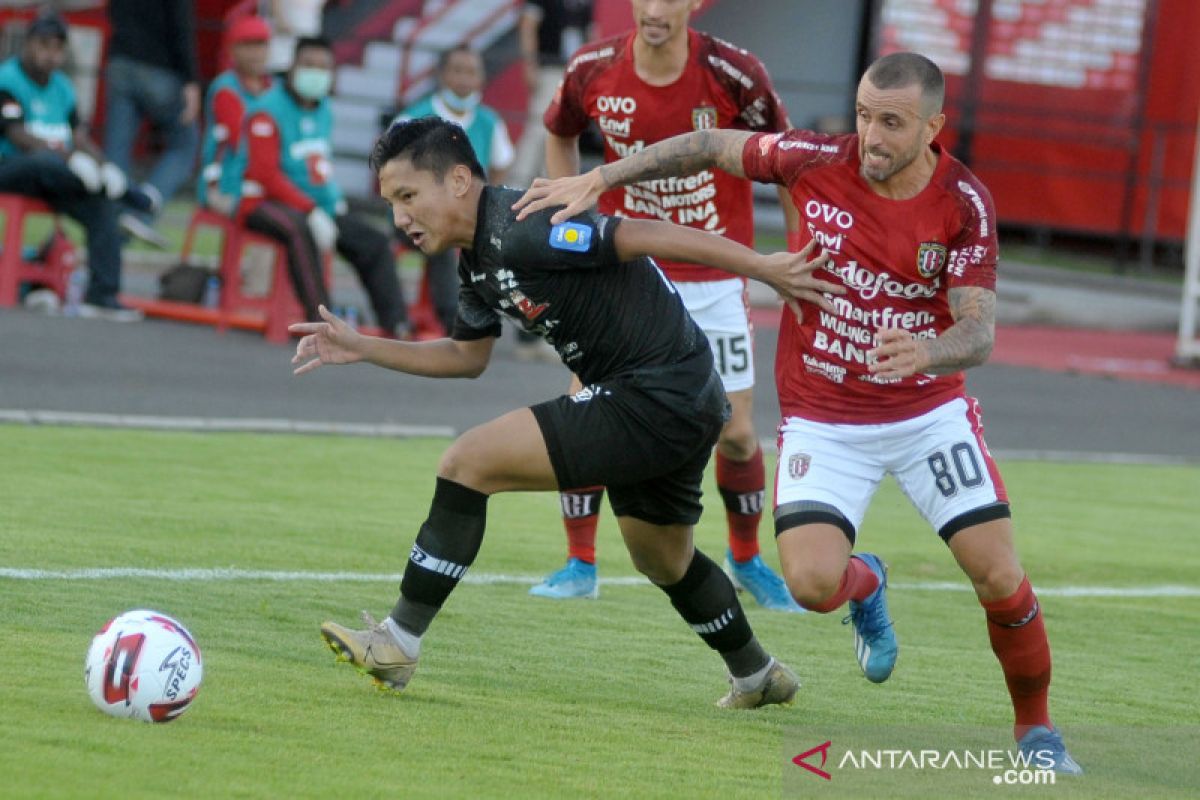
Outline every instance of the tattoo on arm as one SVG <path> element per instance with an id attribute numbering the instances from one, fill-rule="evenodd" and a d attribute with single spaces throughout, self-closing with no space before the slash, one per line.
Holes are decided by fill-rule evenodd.
<path id="1" fill-rule="evenodd" d="M 743 177 L 742 150 L 745 143 L 753 134 L 749 132 L 720 129 L 711 129 L 676 136 L 657 143 L 633 155 L 603 166 L 600 173 L 606 185 L 612 187 L 660 178 L 693 174 L 712 165 L 739 177 Z"/>
<path id="2" fill-rule="evenodd" d="M 996 296 L 993 291 L 977 287 L 950 288 L 948 295 L 951 313 L 955 321 L 953 325 L 935 339 L 927 341 L 927 351 L 931 363 L 926 371 L 933 374 L 949 374 L 985 363 L 994 345 L 994 331 Z"/>

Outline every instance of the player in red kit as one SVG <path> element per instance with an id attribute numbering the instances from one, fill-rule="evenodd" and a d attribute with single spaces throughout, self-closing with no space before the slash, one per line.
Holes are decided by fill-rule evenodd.
<path id="1" fill-rule="evenodd" d="M 687 22 L 701 0 L 632 0 L 636 30 L 578 49 L 568 65 L 560 88 L 545 114 L 547 171 L 551 179 L 579 173 L 578 139 L 592 119 L 603 134 L 606 161 L 611 162 L 661 140 L 689 131 L 719 128 L 774 132 L 789 128 L 786 113 L 761 62 L 746 51 L 689 27 Z M 660 262 L 659 266 L 675 284 L 687 308 L 708 337 L 734 412 L 716 446 L 716 476 L 728 520 L 729 541 L 725 565 L 736 585 L 749 591 L 760 605 L 778 610 L 801 611 L 781 579 L 760 558 L 758 536 L 765 482 L 762 454 L 752 420 L 754 369 L 745 280 L 695 263 Z M 603 213 L 634 218 L 661 219 L 720 234 L 745 245 L 753 245 L 753 206 L 750 181 L 719 170 L 703 169 L 684 176 L 673 176 L 606 192 L 598 202 Z M 595 538 L 603 487 L 580 487 L 560 495 L 569 544 L 567 565 L 530 591 L 535 595 L 559 599 L 596 596 Z M 787 191 L 780 190 L 790 231 L 796 229 L 795 215 Z M 582 388 L 573 381 L 571 394 Z"/>
<path id="2" fill-rule="evenodd" d="M 782 414 L 774 516 L 783 572 L 794 598 L 811 611 L 830 612 L 849 602 L 857 660 L 869 681 L 886 681 L 894 667 L 898 647 L 886 603 L 886 568 L 876 554 L 851 554 L 868 504 L 881 478 L 890 473 L 944 541 L 975 588 L 1015 711 L 1014 733 L 1021 751 L 1063 773 L 1081 773 L 1049 716 L 1050 653 L 1041 608 L 1015 553 L 1008 499 L 999 472 L 983 440 L 979 404 L 965 393 L 963 370 L 986 361 L 994 341 L 995 275 L 998 253 L 994 210 L 989 192 L 967 168 L 933 142 L 943 124 L 944 80 L 936 64 L 915 53 L 895 53 L 875 61 L 860 82 L 856 98 L 857 134 L 833 136 L 797 131 L 767 135 L 715 130 L 678 137 L 577 178 L 536 186 L 519 203 L 525 212 L 568 203 L 555 217 L 576 213 L 609 187 L 713 167 L 789 187 L 806 229 L 802 239 L 821 243 L 829 258 L 826 269 L 849 290 L 833 300 L 834 312 L 791 304 L 781 324 L 776 375 Z"/>

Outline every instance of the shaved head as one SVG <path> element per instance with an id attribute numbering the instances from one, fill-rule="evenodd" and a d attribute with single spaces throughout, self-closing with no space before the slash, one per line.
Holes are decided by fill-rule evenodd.
<path id="1" fill-rule="evenodd" d="M 897 52 L 879 58 L 868 69 L 865 76 L 876 88 L 884 90 L 905 88 L 917 84 L 921 90 L 922 110 L 924 118 L 929 118 L 941 113 L 945 94 L 945 84 L 942 72 L 936 64 L 924 56 L 910 52 Z"/>

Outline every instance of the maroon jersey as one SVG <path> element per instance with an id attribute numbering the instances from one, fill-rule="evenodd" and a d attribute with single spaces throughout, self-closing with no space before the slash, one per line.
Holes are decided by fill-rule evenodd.
<path id="1" fill-rule="evenodd" d="M 688 63 L 681 76 L 670 86 L 647 85 L 635 72 L 633 54 L 634 32 L 581 47 L 568 64 L 562 86 L 544 115 L 545 127 L 556 136 L 575 137 L 584 131 L 590 118 L 596 120 L 605 141 L 605 162 L 612 162 L 668 137 L 707 128 L 726 128 L 770 132 L 787 130 L 788 118 L 761 62 L 750 53 L 709 35 L 689 29 Z M 713 168 L 692 175 L 653 180 L 611 190 L 599 198 L 599 211 L 609 215 L 665 220 L 724 235 L 748 246 L 753 245 L 753 212 L 750 182 Z M 677 281 L 709 281 L 729 279 L 730 274 L 705 266 L 672 262 L 659 263 L 669 277 Z"/>
<path id="2" fill-rule="evenodd" d="M 781 325 L 775 372 L 782 414 L 833 423 L 880 423 L 912 418 L 964 393 L 964 373 L 936 376 L 920 374 L 901 379 L 881 379 L 868 372 L 866 355 L 879 328 L 902 328 L 921 338 L 934 338 L 953 324 L 947 297 L 949 288 L 971 286 L 994 289 L 998 250 L 994 209 L 989 192 L 963 164 L 933 144 L 939 162 L 928 185 L 912 199 L 894 200 L 877 195 L 859 174 L 858 135 L 825 135 L 795 129 L 785 134 L 751 136 L 743 151 L 743 167 L 748 178 L 787 185 L 800 214 L 803 244 L 814 238 L 831 253 L 832 263 L 825 270 L 848 288 L 847 295 L 833 298 L 833 314 L 805 304 L 801 322 L 786 308 Z"/>

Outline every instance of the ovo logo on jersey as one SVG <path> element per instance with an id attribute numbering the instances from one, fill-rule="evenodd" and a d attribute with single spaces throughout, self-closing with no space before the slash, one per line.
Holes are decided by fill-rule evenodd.
<path id="1" fill-rule="evenodd" d="M 836 206 L 810 199 L 805 203 L 804 212 L 806 217 L 819 221 L 823 221 L 827 224 L 831 223 L 845 231 L 854 225 L 854 219 L 852 215 Z"/>
<path id="2" fill-rule="evenodd" d="M 629 97 L 601 96 L 597 100 L 597 109 L 602 113 L 608 113 L 631 114 L 635 112 L 637 107 L 636 99 Z"/>

